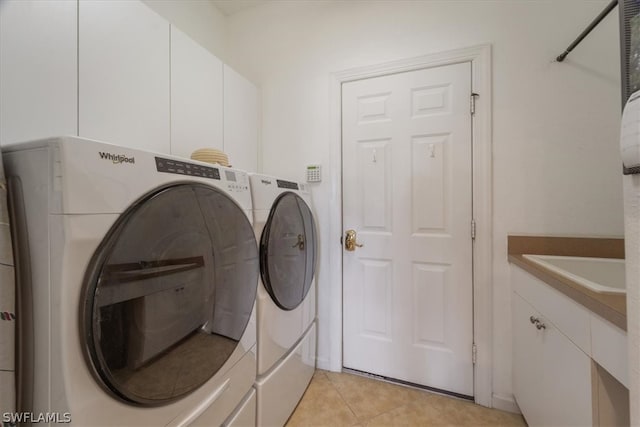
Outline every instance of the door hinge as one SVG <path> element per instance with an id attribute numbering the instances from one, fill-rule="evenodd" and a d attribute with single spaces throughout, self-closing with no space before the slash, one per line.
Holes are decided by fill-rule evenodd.
<path id="1" fill-rule="evenodd" d="M 476 222 L 473 218 L 472 220 L 471 223 L 471 236 L 472 240 L 475 240 L 476 236 Z"/>
<path id="2" fill-rule="evenodd" d="M 471 115 L 474 115 L 476 110 L 476 97 L 479 97 L 479 94 L 475 93 L 471 93 L 470 98 L 470 111 Z"/>
<path id="3" fill-rule="evenodd" d="M 472 346 L 472 364 L 474 364 L 475 366 L 477 359 L 477 347 L 475 343 Z"/>

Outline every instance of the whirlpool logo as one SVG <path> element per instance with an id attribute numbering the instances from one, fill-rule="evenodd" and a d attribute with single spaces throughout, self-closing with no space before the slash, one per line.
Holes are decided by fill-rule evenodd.
<path id="1" fill-rule="evenodd" d="M 114 154 L 106 152 L 99 152 L 100 159 L 109 160 L 113 162 L 113 164 L 119 164 L 126 163 L 135 164 L 135 157 L 128 157 L 124 155 L 118 154 Z"/>

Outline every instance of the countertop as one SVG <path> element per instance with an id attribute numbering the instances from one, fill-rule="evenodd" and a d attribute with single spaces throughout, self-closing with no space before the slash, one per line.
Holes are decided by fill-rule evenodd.
<path id="1" fill-rule="evenodd" d="M 624 239 L 618 238 L 557 237 L 545 236 L 508 236 L 508 260 L 595 313 L 626 331 L 627 327 L 626 310 L 626 295 L 601 294 L 590 290 L 571 280 L 524 258 L 522 254 L 574 256 L 624 259 Z"/>

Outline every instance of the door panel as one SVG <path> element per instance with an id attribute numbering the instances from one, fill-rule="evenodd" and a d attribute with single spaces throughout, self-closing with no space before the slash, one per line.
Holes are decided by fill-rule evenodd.
<path id="1" fill-rule="evenodd" d="M 386 341 L 390 341 L 392 336 L 391 326 L 393 293 L 392 295 L 392 267 L 391 262 L 382 260 L 365 260 L 362 260 L 363 273 L 362 290 L 362 299 L 364 304 L 361 330 L 361 334 L 372 338 Z"/>
<path id="2" fill-rule="evenodd" d="M 357 230 L 359 247 L 353 252 L 345 250 L 343 259 L 344 307 L 344 366 L 350 368 L 468 395 L 473 395 L 472 334 L 472 244 L 470 232 L 472 215 L 471 136 L 471 118 L 469 110 L 471 63 L 457 64 L 343 83 L 342 94 L 343 159 L 343 221 L 345 228 Z"/>
<path id="3" fill-rule="evenodd" d="M 412 142 L 412 198 L 413 202 L 412 217 L 413 233 L 441 233 L 446 231 L 446 221 L 447 217 L 446 206 L 446 192 L 448 181 L 445 173 L 451 167 L 446 163 L 449 157 L 447 135 L 439 136 L 429 136 L 413 137 Z"/>
<path id="4" fill-rule="evenodd" d="M 430 264 L 414 263 L 413 279 L 414 293 L 415 297 L 413 309 L 414 317 L 413 321 L 415 326 L 414 335 L 414 342 L 417 345 L 428 346 L 440 346 L 445 344 L 445 325 L 443 321 L 445 316 L 444 309 L 446 305 L 448 274 L 448 267 Z"/>
<path id="5" fill-rule="evenodd" d="M 391 151 L 390 140 L 380 140 L 363 142 L 358 145 L 357 159 L 359 175 L 363 178 L 359 184 L 362 201 L 362 229 L 369 231 L 389 231 L 391 224 L 391 212 L 392 202 L 389 184 L 392 173 L 391 166 Z"/>

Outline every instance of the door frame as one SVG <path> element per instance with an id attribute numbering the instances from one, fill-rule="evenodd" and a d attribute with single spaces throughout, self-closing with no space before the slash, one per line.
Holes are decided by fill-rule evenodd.
<path id="1" fill-rule="evenodd" d="M 332 73 L 330 77 L 330 158 L 328 175 L 330 188 L 329 231 L 332 241 L 328 248 L 329 266 L 329 300 L 331 304 L 329 318 L 329 360 L 318 360 L 318 367 L 335 371 L 342 371 L 343 308 L 342 245 L 340 241 L 343 232 L 342 215 L 342 122 L 341 118 L 342 84 L 351 81 L 464 62 L 471 62 L 472 91 L 477 92 L 475 113 L 472 117 L 472 211 L 476 224 L 476 237 L 473 243 L 473 338 L 477 348 L 477 355 L 474 367 L 474 402 L 492 408 L 492 365 L 493 359 L 492 336 L 492 285 L 493 281 L 492 230 L 492 126 L 491 44 L 485 44 L 374 65 L 354 68 Z"/>

